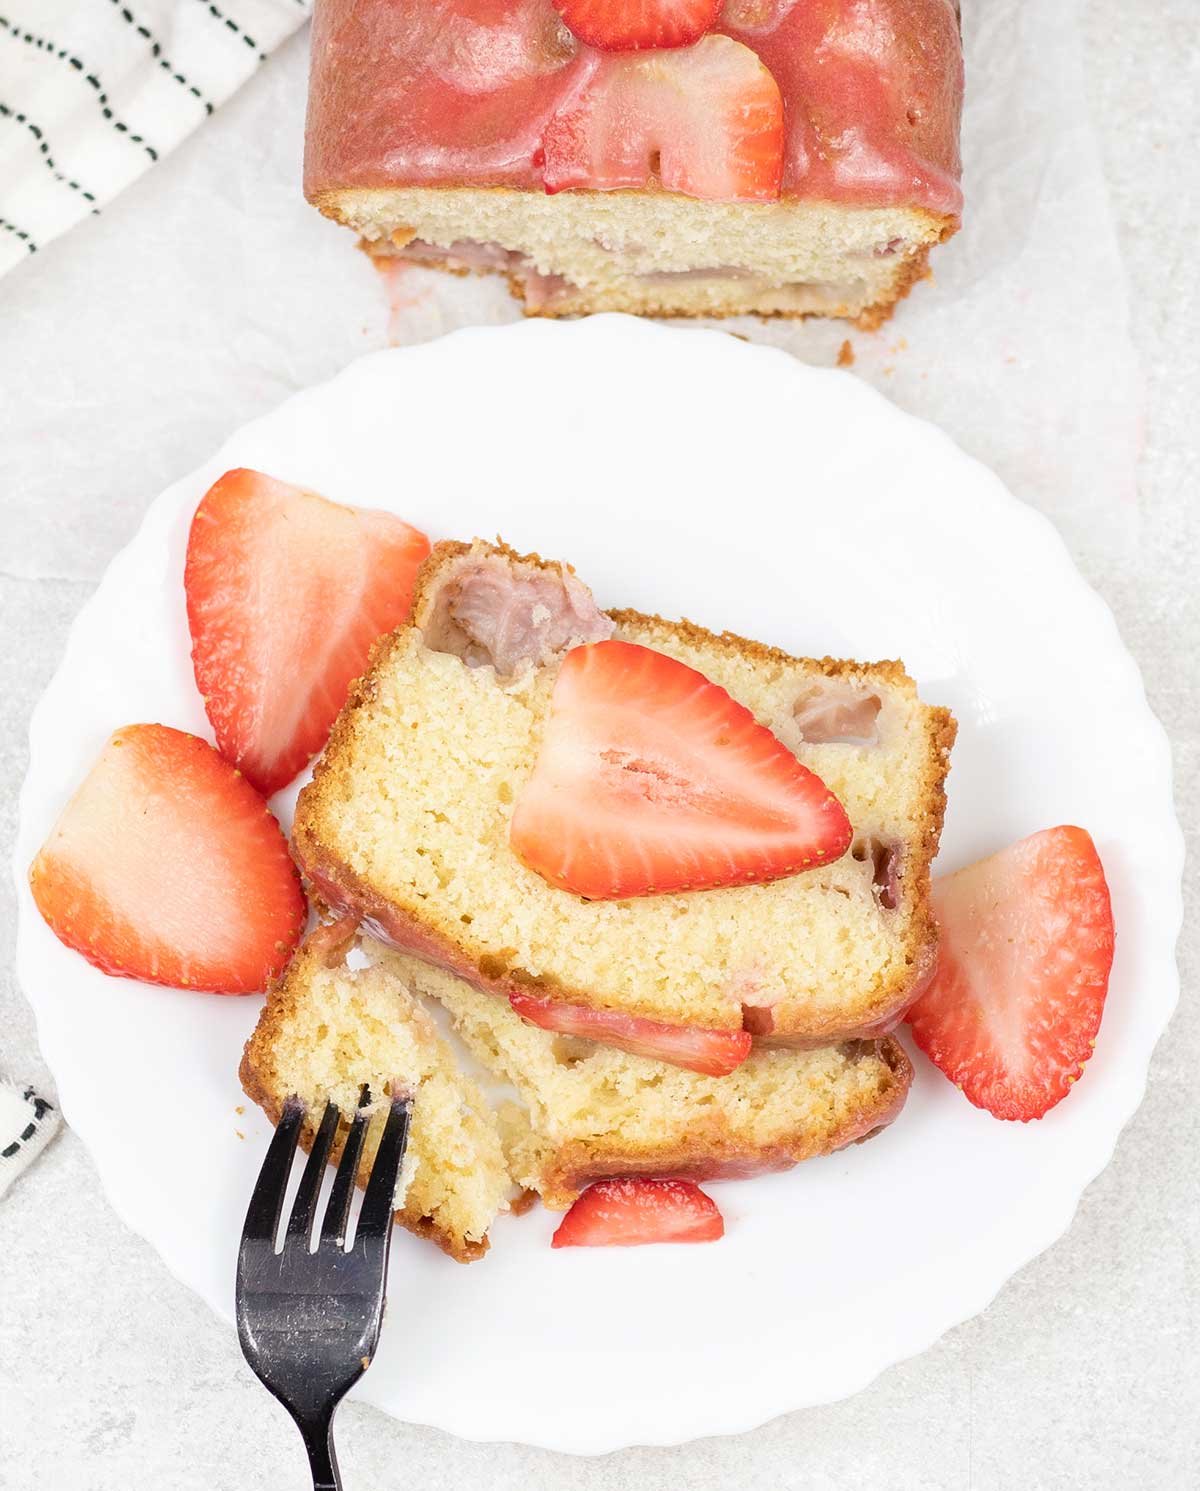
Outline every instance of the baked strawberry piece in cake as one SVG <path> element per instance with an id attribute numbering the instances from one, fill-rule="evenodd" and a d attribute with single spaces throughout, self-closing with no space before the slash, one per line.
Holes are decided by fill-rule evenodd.
<path id="1" fill-rule="evenodd" d="M 930 247 L 957 231 L 961 210 L 958 141 L 963 69 L 955 0 L 570 0 L 316 0 L 305 168 L 305 195 L 325 213 L 357 230 L 370 253 L 454 269 L 503 271 L 530 314 L 563 315 L 609 310 L 662 315 L 821 314 L 877 325 L 924 272 Z"/>

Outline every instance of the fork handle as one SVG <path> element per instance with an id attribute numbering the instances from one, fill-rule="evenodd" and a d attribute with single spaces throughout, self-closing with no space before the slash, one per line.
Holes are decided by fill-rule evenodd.
<path id="1" fill-rule="evenodd" d="M 302 1421 L 299 1425 L 308 1455 L 313 1482 L 313 1491 L 342 1491 L 342 1484 L 337 1463 L 332 1431 L 332 1413 L 320 1419 Z"/>

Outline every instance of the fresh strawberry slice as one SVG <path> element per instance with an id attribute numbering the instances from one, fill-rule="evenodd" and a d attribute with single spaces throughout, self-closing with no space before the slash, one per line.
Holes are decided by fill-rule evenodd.
<path id="1" fill-rule="evenodd" d="M 976 1104 L 999 1118 L 1026 1121 L 1041 1117 L 1066 1096 L 1092 1052 L 1103 1011 L 1114 950 L 1114 932 L 1109 893 L 1102 865 L 1090 835 L 1081 828 L 1062 826 L 1039 832 L 976 864 L 935 882 L 933 896 L 941 933 L 937 973 L 908 1016 L 917 1045 Z"/>
<path id="2" fill-rule="evenodd" d="M 347 508 L 253 470 L 239 469 L 224 474 L 202 499 L 192 522 L 184 574 L 195 677 L 222 753 L 266 796 L 282 788 L 321 750 L 353 679 L 364 670 L 373 641 L 407 619 L 417 570 L 430 549 L 425 535 L 388 513 Z"/>
<path id="3" fill-rule="evenodd" d="M 633 1246 L 652 1243 L 692 1243 L 716 1240 L 724 1236 L 724 1221 L 715 1203 L 693 1182 L 675 1179 L 630 1179 L 599 1180 L 582 1193 L 570 1208 L 551 1239 L 553 1248 L 580 1246 Z"/>
<path id="4" fill-rule="evenodd" d="M 629 51 L 652 48 L 677 48 L 696 42 L 715 24 L 722 7 L 722 0 L 554 0 L 555 6 L 572 33 L 583 42 L 605 51 Z"/>
<path id="5" fill-rule="evenodd" d="M 664 189 L 714 201 L 765 201 L 779 198 L 783 166 L 783 105 L 773 77 L 749 48 L 722 35 L 709 35 L 684 49 L 603 56 L 590 80 L 551 119 L 543 135 L 544 185 L 549 194 L 570 188 L 609 189 L 644 187 L 656 177 Z"/>
<path id="6" fill-rule="evenodd" d="M 650 894 L 772 881 L 838 859 L 850 845 L 851 827 L 843 808 L 826 786 L 741 704 L 697 671 L 661 653 L 618 639 L 573 648 L 561 664 L 536 765 L 516 804 L 510 830 L 510 844 L 519 858 L 554 886 L 590 899 L 621 899 Z"/>
<path id="7" fill-rule="evenodd" d="M 673 1025 L 612 1011 L 572 1005 L 518 992 L 509 995 L 511 1006 L 523 1019 L 541 1028 L 594 1041 L 711 1076 L 725 1076 L 734 1070 L 749 1056 L 753 1040 L 748 1029 L 727 1030 Z"/>
<path id="8" fill-rule="evenodd" d="M 30 869 L 30 884 L 39 911 L 57 937 L 108 974 L 226 994 L 258 992 L 286 965 L 303 929 L 308 909 L 283 834 L 264 801 L 241 774 L 200 738 L 156 723 L 127 726 L 111 735 L 93 768 L 63 812 Z"/>

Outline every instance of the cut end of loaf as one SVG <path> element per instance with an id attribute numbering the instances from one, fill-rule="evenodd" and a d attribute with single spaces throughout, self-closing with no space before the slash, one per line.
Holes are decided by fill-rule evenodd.
<path id="1" fill-rule="evenodd" d="M 612 311 L 655 316 L 825 316 L 847 318 L 866 330 L 879 325 L 926 272 L 929 249 L 956 231 L 958 219 L 911 207 L 852 207 L 819 202 L 711 203 L 661 191 L 572 191 L 553 195 L 495 187 L 377 187 L 322 192 L 313 199 L 322 212 L 357 231 L 371 256 L 454 271 L 503 273 L 529 315 L 557 317 Z"/>

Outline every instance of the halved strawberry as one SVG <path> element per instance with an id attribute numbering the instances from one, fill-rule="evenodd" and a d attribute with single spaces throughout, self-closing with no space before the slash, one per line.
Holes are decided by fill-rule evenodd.
<path id="1" fill-rule="evenodd" d="M 264 801 L 241 774 L 200 738 L 159 724 L 137 724 L 114 732 L 30 868 L 30 885 L 39 911 L 57 937 L 108 974 L 227 994 L 259 992 L 286 964 L 303 928 L 308 910 L 283 834 Z"/>
<path id="2" fill-rule="evenodd" d="M 1039 832 L 972 866 L 935 882 L 932 898 L 941 932 L 937 973 L 908 1015 L 916 1043 L 973 1103 L 1000 1118 L 1025 1121 L 1040 1117 L 1067 1095 L 1092 1052 L 1103 1011 L 1114 950 L 1114 932 L 1109 893 L 1102 865 L 1090 835 L 1079 827 L 1062 826 Z"/>
<path id="3" fill-rule="evenodd" d="M 582 41 L 602 50 L 627 51 L 651 48 L 676 48 L 694 43 L 714 25 L 722 7 L 722 0 L 554 0 L 555 6 L 572 33 Z"/>
<path id="4" fill-rule="evenodd" d="M 570 188 L 608 189 L 644 187 L 656 177 L 665 189 L 713 201 L 774 200 L 779 197 L 783 166 L 783 105 L 777 84 L 752 50 L 726 36 L 713 34 L 684 49 L 603 56 L 587 84 L 551 118 L 543 135 L 544 185 L 549 194 Z"/>
<path id="5" fill-rule="evenodd" d="M 711 1076 L 725 1076 L 737 1068 L 749 1056 L 753 1041 L 748 1029 L 723 1030 L 667 1024 L 617 1012 L 563 1003 L 523 993 L 510 994 L 510 1005 L 521 1018 L 541 1028 L 594 1041 Z"/>
<path id="6" fill-rule="evenodd" d="M 591 1185 L 572 1205 L 552 1237 L 552 1248 L 579 1246 L 632 1246 L 653 1243 L 694 1243 L 720 1239 L 724 1234 L 724 1221 L 715 1203 L 693 1182 L 675 1179 L 628 1179 L 602 1180 Z"/>
<path id="7" fill-rule="evenodd" d="M 681 662 L 637 644 L 610 639 L 572 649 L 561 664 L 535 769 L 517 801 L 510 828 L 510 844 L 520 859 L 552 885 L 589 899 L 611 899 L 775 880 L 838 859 L 850 845 L 851 827 L 843 808 L 826 786 L 725 690 Z"/>
<path id="8" fill-rule="evenodd" d="M 200 502 L 191 526 L 184 576 L 195 676 L 221 752 L 267 796 L 287 784 L 323 746 L 352 680 L 364 670 L 372 642 L 408 617 L 416 571 L 430 550 L 426 536 L 389 513 L 348 508 L 253 470 L 237 469 L 223 475 Z"/>

